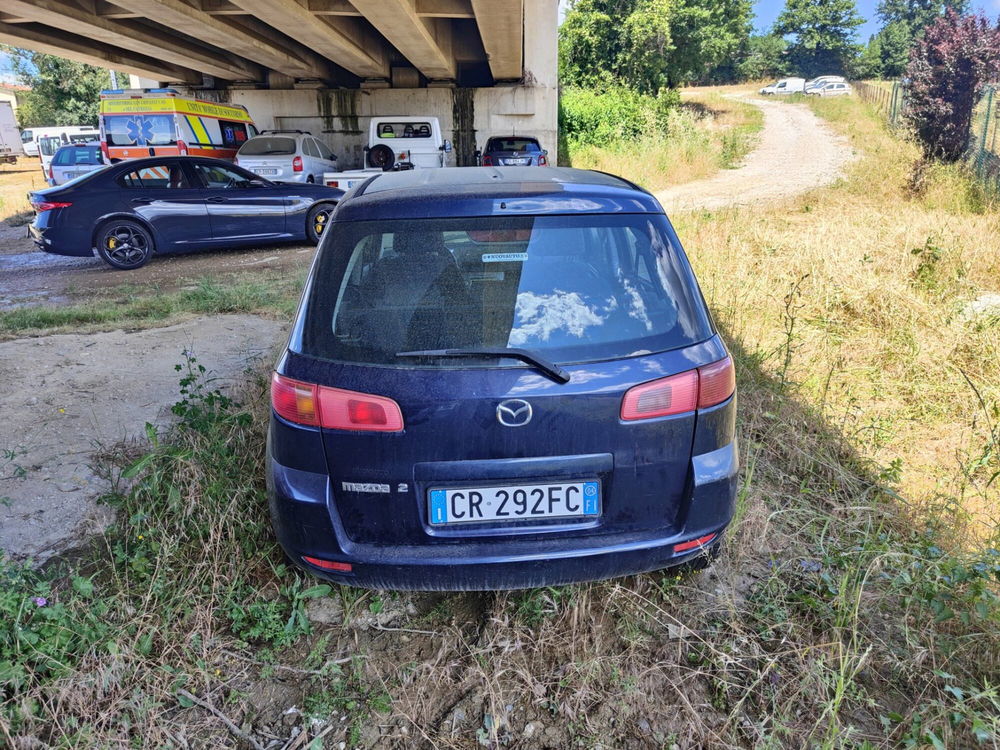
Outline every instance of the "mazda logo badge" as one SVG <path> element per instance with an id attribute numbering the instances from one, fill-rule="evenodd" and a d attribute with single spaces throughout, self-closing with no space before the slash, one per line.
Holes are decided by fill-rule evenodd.
<path id="1" fill-rule="evenodd" d="M 532 406 L 526 401 L 519 399 L 511 399 L 500 402 L 497 407 L 496 414 L 498 420 L 502 425 L 510 427 L 519 427 L 527 425 L 531 421 L 533 414 Z"/>

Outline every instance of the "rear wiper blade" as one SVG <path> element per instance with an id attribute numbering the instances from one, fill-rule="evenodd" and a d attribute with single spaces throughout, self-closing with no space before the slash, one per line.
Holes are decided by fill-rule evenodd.
<path id="1" fill-rule="evenodd" d="M 509 357 L 519 359 L 536 367 L 558 383 L 567 383 L 570 379 L 570 375 L 565 369 L 529 350 L 518 348 L 496 347 L 485 347 L 472 349 L 446 349 L 397 352 L 396 357 Z"/>

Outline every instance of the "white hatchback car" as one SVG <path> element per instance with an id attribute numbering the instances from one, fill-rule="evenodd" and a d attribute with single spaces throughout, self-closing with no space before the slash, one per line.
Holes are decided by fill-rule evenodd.
<path id="1" fill-rule="evenodd" d="M 805 91 L 808 95 L 825 97 L 840 96 L 849 96 L 852 92 L 852 88 L 847 82 L 829 82 Z"/>
<path id="2" fill-rule="evenodd" d="M 82 143 L 75 143 L 60 147 L 53 156 L 49 164 L 46 180 L 50 186 L 59 186 L 82 175 L 101 169 L 108 164 L 103 155 L 99 140 Z"/>
<path id="3" fill-rule="evenodd" d="M 322 184 L 324 172 L 337 171 L 337 157 L 325 143 L 308 132 L 297 130 L 266 130 L 246 141 L 237 152 L 235 163 L 252 172 L 273 181 L 278 181 Z"/>

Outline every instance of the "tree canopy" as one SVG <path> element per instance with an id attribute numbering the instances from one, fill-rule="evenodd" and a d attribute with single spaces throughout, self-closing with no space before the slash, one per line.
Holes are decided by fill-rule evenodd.
<path id="1" fill-rule="evenodd" d="M 858 14 L 854 0 L 787 0 L 785 8 L 777 20 L 774 29 L 775 33 L 794 37 L 789 48 L 790 66 L 801 75 L 809 77 L 826 73 L 843 73 L 858 53 L 858 46 L 854 41 L 855 30 L 865 21 Z"/>
<path id="2" fill-rule="evenodd" d="M 99 93 L 103 89 L 110 88 L 110 74 L 108 70 L 72 61 L 52 55 L 11 47 L 5 47 L 18 80 L 32 89 L 24 97 L 18 108 L 19 126 L 23 128 L 59 125 L 97 125 L 98 119 Z"/>
<path id="3" fill-rule="evenodd" d="M 927 27 L 922 37 L 918 39 L 906 72 L 909 80 L 906 116 L 922 144 L 927 157 L 954 162 L 963 156 L 967 148 L 974 107 L 982 93 L 984 85 L 995 77 L 1000 69 L 1000 28 L 982 16 L 972 15 L 961 16 L 949 8 L 944 14 Z"/>
<path id="4" fill-rule="evenodd" d="M 574 0 L 559 31 L 560 80 L 566 85 L 589 86 L 619 82 L 642 93 L 655 94 L 661 89 L 704 78 L 710 70 L 728 57 L 734 56 L 749 34 L 751 0 Z"/>

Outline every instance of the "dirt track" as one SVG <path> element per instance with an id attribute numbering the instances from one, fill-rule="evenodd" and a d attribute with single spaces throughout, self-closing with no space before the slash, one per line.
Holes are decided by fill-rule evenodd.
<path id="1" fill-rule="evenodd" d="M 148 331 L 51 336 L 0 343 L 0 377 L 6 385 L 0 399 L 0 501 L 0 549 L 16 557 L 44 557 L 71 545 L 108 518 L 94 500 L 102 487 L 88 465 L 95 447 L 142 434 L 144 423 L 161 421 L 178 395 L 176 365 L 184 349 L 192 350 L 222 382 L 240 375 L 248 358 L 267 354 L 282 338 L 284 325 L 255 316 L 219 316 Z M 669 211 L 749 204 L 792 196 L 834 181 L 852 154 L 844 139 L 837 136 L 804 105 L 752 100 L 766 112 L 761 143 L 740 169 L 721 172 L 713 178 L 668 189 L 657 195 Z M 44 300 L 54 304 L 101 287 L 129 283 L 174 287 L 198 276 L 275 268 L 306 268 L 314 250 L 310 247 L 278 247 L 158 258 L 144 268 L 128 274 L 109 272 L 98 259 L 59 258 L 32 251 L 23 227 L 0 231 L 0 307 Z"/>
<path id="2" fill-rule="evenodd" d="M 845 164 L 853 158 L 853 153 L 845 138 L 835 133 L 804 104 L 793 104 L 772 99 L 753 98 L 746 100 L 764 110 L 765 121 L 759 144 L 739 169 L 722 171 L 709 179 L 671 187 L 656 195 L 669 214 L 680 210 L 711 209 L 737 205 L 750 205 L 794 196 L 831 183 L 838 179 Z"/>

